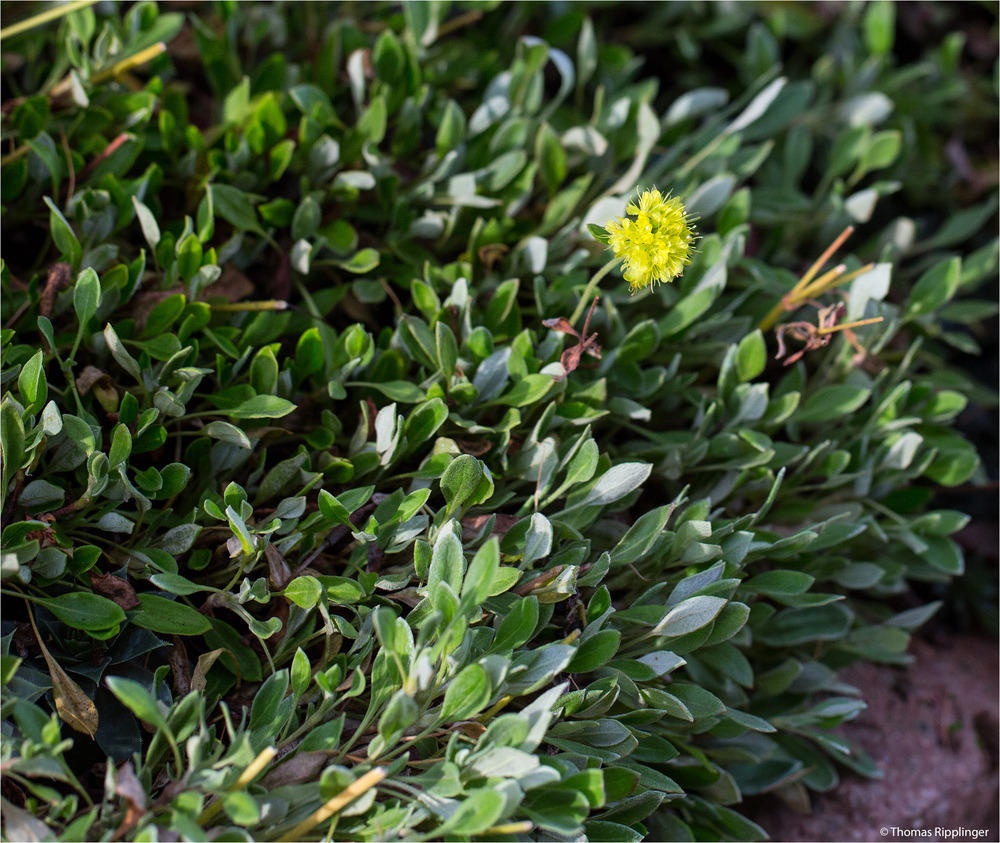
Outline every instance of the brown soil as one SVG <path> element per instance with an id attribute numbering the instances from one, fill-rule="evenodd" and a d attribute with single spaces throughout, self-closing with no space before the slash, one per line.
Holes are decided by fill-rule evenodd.
<path id="1" fill-rule="evenodd" d="M 779 841 L 982 840 L 997 841 L 1000 828 L 998 813 L 998 646 L 979 637 L 955 635 L 931 644 L 918 640 L 911 647 L 915 662 L 902 669 L 866 664 L 855 665 L 842 672 L 843 679 L 861 689 L 869 708 L 838 731 L 872 756 L 885 776 L 873 782 L 844 771 L 841 783 L 829 793 L 814 795 L 811 813 L 797 815 L 775 797 L 765 796 L 746 806 L 749 815 Z M 967 834 L 955 833 L 957 829 L 974 830 Z"/>

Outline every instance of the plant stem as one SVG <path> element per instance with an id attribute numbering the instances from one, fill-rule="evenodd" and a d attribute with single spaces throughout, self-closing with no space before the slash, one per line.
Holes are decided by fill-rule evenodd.
<path id="1" fill-rule="evenodd" d="M 371 770 L 355 781 L 284 835 L 278 838 L 279 843 L 304 839 L 305 834 L 318 825 L 330 819 L 339 811 L 374 787 L 385 778 L 386 772 L 385 768 L 378 767 Z"/>
<path id="2" fill-rule="evenodd" d="M 577 306 L 569 320 L 571 324 L 575 323 L 581 317 L 585 310 L 589 298 L 596 288 L 599 283 L 611 270 L 619 261 L 619 258 L 615 257 L 606 264 L 592 277 L 584 291 Z"/>
<path id="3" fill-rule="evenodd" d="M 10 37 L 29 30 L 94 4 L 97 0 L 73 0 L 26 19 L 0 30 L 0 39 Z"/>
<path id="4" fill-rule="evenodd" d="M 831 244 L 812 265 L 788 293 L 784 295 L 765 317 L 758 326 L 761 331 L 766 331 L 773 327 L 784 312 L 792 310 L 809 297 L 810 284 L 823 266 L 854 231 L 853 226 L 848 226 Z M 824 284 L 840 276 L 843 272 L 842 267 L 838 267 L 825 275 L 821 280 Z M 820 281 L 812 289 L 821 287 Z M 852 272 L 851 277 L 856 277 Z"/>

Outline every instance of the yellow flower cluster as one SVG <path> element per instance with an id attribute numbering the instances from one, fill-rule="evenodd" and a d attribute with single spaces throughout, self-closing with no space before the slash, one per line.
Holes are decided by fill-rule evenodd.
<path id="1" fill-rule="evenodd" d="M 636 217 L 635 221 L 626 216 L 609 222 L 604 226 L 609 235 L 609 243 L 615 255 L 623 260 L 623 275 L 633 292 L 654 283 L 672 281 L 690 261 L 694 235 L 680 199 L 664 197 L 656 188 L 642 192 L 637 205 L 631 202 L 627 207 L 627 213 Z"/>

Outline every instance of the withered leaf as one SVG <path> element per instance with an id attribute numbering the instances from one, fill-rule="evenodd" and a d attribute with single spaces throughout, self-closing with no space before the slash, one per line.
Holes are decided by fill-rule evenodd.
<path id="1" fill-rule="evenodd" d="M 587 314 L 583 328 L 582 333 L 576 331 L 565 317 L 560 317 L 543 320 L 543 325 L 548 328 L 566 333 L 576 337 L 578 341 L 576 345 L 564 351 L 560 359 L 560 364 L 563 369 L 562 375 L 553 377 L 556 382 L 561 381 L 578 368 L 582 356 L 584 352 L 597 359 L 601 359 L 602 353 L 600 346 L 596 343 L 597 337 L 596 333 L 588 335 L 590 320 L 598 300 L 596 296 Z"/>
<path id="2" fill-rule="evenodd" d="M 199 298 L 205 301 L 221 298 L 230 303 L 235 303 L 245 298 L 253 293 L 255 289 L 254 284 L 239 270 L 232 263 L 227 263 L 218 279 L 203 290 Z"/>
<path id="3" fill-rule="evenodd" d="M 139 822 L 146 812 L 146 795 L 145 790 L 135 775 L 130 761 L 125 763 L 116 771 L 115 780 L 115 793 L 124 799 L 126 809 L 124 818 L 113 836 L 113 840 L 120 840 L 130 832 Z"/>
<path id="4" fill-rule="evenodd" d="M 207 685 L 207 673 L 218 658 L 224 653 L 230 657 L 234 665 L 238 683 L 242 682 L 239 664 L 232 652 L 226 648 L 220 648 L 203 654 L 199 657 L 190 681 L 190 690 L 195 691 L 202 691 Z"/>
<path id="5" fill-rule="evenodd" d="M 461 518 L 461 524 L 463 528 L 463 539 L 468 531 L 468 539 L 477 534 L 489 521 L 490 515 L 474 515 Z M 521 519 L 516 516 L 502 513 L 496 513 L 493 527 L 489 535 L 502 537 Z"/>
<path id="6" fill-rule="evenodd" d="M 61 262 L 52 265 L 41 297 L 39 310 L 40 314 L 47 317 L 51 316 L 58 292 L 72 280 L 72 266 L 68 263 Z"/>
<path id="7" fill-rule="evenodd" d="M 31 813 L 9 802 L 5 798 L 0 801 L 2 808 L 3 823 L 6 840 L 34 841 L 54 840 L 55 836 L 50 828 Z"/>
<path id="8" fill-rule="evenodd" d="M 102 370 L 92 365 L 87 365 L 76 378 L 77 388 L 81 396 L 86 394 L 96 382 L 104 378 L 109 378 L 108 374 Z"/>
<path id="9" fill-rule="evenodd" d="M 176 294 L 185 292 L 179 285 L 167 290 L 158 290 L 148 289 L 135 294 L 130 303 L 130 311 L 138 329 L 144 329 L 147 321 L 154 308 L 168 298 Z"/>
<path id="10" fill-rule="evenodd" d="M 173 635 L 173 645 L 167 652 L 167 660 L 172 672 L 175 695 L 179 698 L 187 695 L 191 689 L 191 681 L 188 654 L 182 638 L 177 635 Z"/>
<path id="11" fill-rule="evenodd" d="M 36 631 L 36 638 L 45 660 L 53 683 L 53 694 L 57 715 L 75 730 L 93 737 L 96 733 L 99 721 L 97 709 L 93 702 L 52 657 Z"/>
<path id="12" fill-rule="evenodd" d="M 277 589 L 281 589 L 289 582 L 292 577 L 291 569 L 279 551 L 272 545 L 268 544 L 265 549 L 265 554 L 269 567 L 270 574 L 269 579 L 270 585 Z"/>
<path id="13" fill-rule="evenodd" d="M 323 770 L 331 761 L 331 753 L 324 751 L 313 751 L 309 752 L 300 752 L 271 771 L 262 779 L 261 784 L 269 790 L 278 787 L 295 784 L 302 782 L 318 780 Z"/>
<path id="14" fill-rule="evenodd" d="M 139 607 L 140 602 L 133 587 L 125 580 L 112 574 L 100 574 L 90 571 L 89 575 L 91 586 L 95 592 L 112 600 L 124 610 L 131 610 Z"/>
<path id="15" fill-rule="evenodd" d="M 555 318 L 543 320 L 543 325 L 550 329 L 567 333 L 579 338 L 579 334 L 572 326 L 568 319 L 564 317 Z"/>
<path id="16" fill-rule="evenodd" d="M 477 457 L 487 453 L 494 447 L 492 442 L 481 440 L 468 440 L 456 439 L 455 441 L 462 452 Z"/>

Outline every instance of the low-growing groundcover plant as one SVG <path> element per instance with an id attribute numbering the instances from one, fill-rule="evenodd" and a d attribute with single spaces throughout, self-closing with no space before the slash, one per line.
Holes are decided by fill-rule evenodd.
<path id="1" fill-rule="evenodd" d="M 663 94 L 624 46 L 602 43 L 583 6 L 529 27 L 538 9 L 492 3 L 377 5 L 219 3 L 188 7 L 75 3 L 21 26 L 4 19 L 2 353 L 3 833 L 7 839 L 111 840 L 758 839 L 765 833 L 739 813 L 743 797 L 772 791 L 801 806 L 848 771 L 876 775 L 874 762 L 829 729 L 863 710 L 863 695 L 836 674 L 857 659 L 903 664 L 909 636 L 937 607 L 912 602 L 910 582 L 944 582 L 962 572 L 961 513 L 929 506 L 935 488 L 979 478 L 976 452 L 952 427 L 976 387 L 945 361 L 944 345 L 975 348 L 966 326 L 989 312 L 967 296 L 996 274 L 997 242 L 976 233 L 996 215 L 993 200 L 950 215 L 936 229 L 874 212 L 902 183 L 882 176 L 918 137 L 889 127 L 894 101 L 876 88 L 892 70 L 890 7 L 874 3 L 858 25 L 873 59 L 866 92 L 762 69 L 735 100 L 718 87 Z M 653 208 L 676 214 L 662 256 L 624 236 Z"/>

